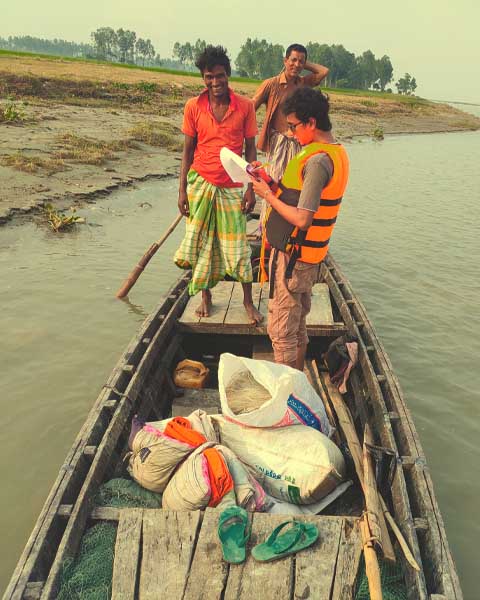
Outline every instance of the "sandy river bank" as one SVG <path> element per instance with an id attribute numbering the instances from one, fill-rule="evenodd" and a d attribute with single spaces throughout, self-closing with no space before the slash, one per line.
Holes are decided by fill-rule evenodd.
<path id="1" fill-rule="evenodd" d="M 48 202 L 61 208 L 106 194 L 116 188 L 146 179 L 177 175 L 179 166 L 181 142 L 180 126 L 183 106 L 186 100 L 202 89 L 201 79 L 191 77 L 87 63 L 0 55 L 0 113 L 9 107 L 10 120 L 0 120 L 0 223 L 5 223 L 16 216 L 39 210 Z M 480 128 L 480 119 L 449 106 L 412 98 L 332 93 L 330 94 L 334 127 L 337 137 L 342 140 L 357 136 L 372 136 L 376 130 L 388 134 L 471 130 Z M 232 87 L 241 93 L 252 97 L 257 83 L 233 82 Z"/>

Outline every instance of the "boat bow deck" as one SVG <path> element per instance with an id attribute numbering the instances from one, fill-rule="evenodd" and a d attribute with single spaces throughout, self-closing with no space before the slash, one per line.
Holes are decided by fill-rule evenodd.
<path id="1" fill-rule="evenodd" d="M 223 281 L 218 283 L 212 291 L 213 307 L 210 317 L 199 317 L 195 312 L 200 302 L 198 297 L 191 297 L 179 322 L 179 326 L 182 330 L 192 333 L 202 333 L 258 335 L 266 335 L 266 329 L 268 298 L 269 293 L 268 284 L 253 283 L 252 288 L 252 296 L 255 305 L 264 317 L 264 324 L 257 327 L 251 324 L 248 319 L 243 304 L 243 295 L 242 286 L 239 282 Z M 337 336 L 347 331 L 344 323 L 335 323 L 333 316 L 328 286 L 324 283 L 316 283 L 312 291 L 312 307 L 307 319 L 307 327 L 309 335 L 324 336 Z"/>
<path id="2" fill-rule="evenodd" d="M 258 563 L 251 557 L 250 548 L 265 540 L 277 525 L 289 518 L 284 515 L 251 514 L 252 530 L 248 545 L 246 562 L 239 565 L 229 565 L 223 561 L 217 533 L 217 525 L 220 509 L 209 509 L 204 512 L 182 512 L 148 509 L 122 509 L 119 513 L 119 525 L 116 542 L 112 597 L 124 600 L 138 598 L 142 600 L 159 598 L 159 589 L 162 596 L 171 600 L 228 599 L 249 600 L 256 598 L 274 599 L 313 598 L 318 600 L 344 598 L 347 591 L 353 588 L 361 551 L 361 546 L 356 518 L 315 516 L 301 518 L 316 524 L 319 529 L 319 540 L 310 548 L 297 554 L 269 563 Z"/>

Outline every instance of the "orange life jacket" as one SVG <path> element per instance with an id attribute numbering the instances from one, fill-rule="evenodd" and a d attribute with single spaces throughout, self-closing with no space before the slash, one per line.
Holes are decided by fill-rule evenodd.
<path id="1" fill-rule="evenodd" d="M 289 235 L 289 245 L 284 250 L 292 250 L 298 260 L 309 263 L 318 264 L 323 260 L 327 253 L 330 239 L 337 217 L 344 192 L 347 184 L 349 172 L 349 163 L 347 154 L 343 146 L 339 144 L 327 144 L 314 142 L 305 147 L 289 162 L 281 179 L 277 196 L 290 205 L 297 205 L 303 185 L 304 177 L 304 170 L 306 163 L 312 156 L 323 153 L 329 156 L 333 164 L 333 175 L 327 186 L 322 190 L 320 206 L 314 215 L 311 225 L 306 232 L 295 228 L 276 213 L 275 218 L 276 222 L 283 221 L 287 231 L 292 231 Z M 273 209 L 267 214 L 267 221 L 272 217 Z M 267 232 L 267 240 L 271 242 Z M 268 223 L 266 229 L 268 233 Z"/>

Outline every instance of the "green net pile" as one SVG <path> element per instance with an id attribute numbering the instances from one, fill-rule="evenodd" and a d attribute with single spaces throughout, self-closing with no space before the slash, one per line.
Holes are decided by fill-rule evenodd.
<path id="1" fill-rule="evenodd" d="M 101 522 L 89 528 L 83 536 L 76 558 L 65 561 L 62 568 L 58 600 L 109 600 L 111 596 L 114 554 L 117 527 L 115 523 L 109 522 Z M 109 481 L 101 486 L 95 499 L 95 506 L 102 507 L 129 508 L 161 508 L 161 495 L 146 490 L 131 479 L 117 478 Z"/>
<path id="2" fill-rule="evenodd" d="M 391 563 L 384 561 L 379 561 L 381 577 L 381 584 L 383 600 L 407 600 L 407 592 L 401 568 L 399 562 Z M 357 590 L 355 596 L 355 600 L 370 600 L 368 581 L 365 570 L 365 565 L 363 559 L 360 567 L 357 580 L 358 584 Z"/>

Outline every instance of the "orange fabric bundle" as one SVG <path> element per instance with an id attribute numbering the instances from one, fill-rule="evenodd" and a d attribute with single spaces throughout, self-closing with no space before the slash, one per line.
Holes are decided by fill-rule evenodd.
<path id="1" fill-rule="evenodd" d="M 209 504 L 210 507 L 216 507 L 225 494 L 232 490 L 234 486 L 233 479 L 223 458 L 217 450 L 213 448 L 207 448 L 202 452 L 207 461 L 211 493 Z M 200 433 L 192 429 L 191 424 L 187 418 L 181 417 L 175 417 L 169 421 L 164 430 L 164 434 L 173 439 L 190 445 L 194 447 L 199 447 L 208 440 Z"/>
<path id="2" fill-rule="evenodd" d="M 194 447 L 198 447 L 207 441 L 205 437 L 200 433 L 192 429 L 191 424 L 187 418 L 181 417 L 173 417 L 165 427 L 164 434 L 173 439 L 185 443 Z"/>
<path id="3" fill-rule="evenodd" d="M 234 485 L 233 479 L 227 466 L 223 458 L 215 448 L 207 448 L 203 453 L 207 461 L 211 492 L 211 496 L 208 506 L 213 507 L 217 506 L 220 501 L 227 493 L 233 489 Z"/>

